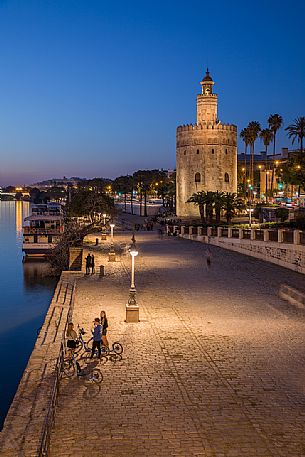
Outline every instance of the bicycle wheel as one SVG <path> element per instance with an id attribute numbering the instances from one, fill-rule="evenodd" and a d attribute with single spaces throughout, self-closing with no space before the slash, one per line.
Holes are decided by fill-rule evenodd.
<path id="1" fill-rule="evenodd" d="M 123 352 L 123 346 L 118 342 L 114 342 L 112 346 L 112 351 L 113 351 L 117 354 L 122 354 Z"/>
<path id="2" fill-rule="evenodd" d="M 89 384 L 92 383 L 100 384 L 103 380 L 103 376 L 101 370 L 97 368 L 94 368 L 94 369 L 84 376 L 84 381 Z"/>
<path id="3" fill-rule="evenodd" d="M 72 360 L 64 360 L 62 368 L 62 371 L 63 375 L 69 378 L 73 377 L 75 373 L 75 365 Z"/>
<path id="4" fill-rule="evenodd" d="M 121 354 L 113 353 L 110 356 L 110 361 L 113 362 L 117 362 L 122 360 L 122 358 Z"/>

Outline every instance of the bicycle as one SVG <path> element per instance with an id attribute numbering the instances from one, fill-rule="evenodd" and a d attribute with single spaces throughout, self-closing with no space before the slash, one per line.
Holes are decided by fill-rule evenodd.
<path id="1" fill-rule="evenodd" d="M 103 374 L 99 368 L 94 368 L 90 371 L 87 371 L 87 366 L 85 369 L 81 369 L 72 352 L 71 357 L 64 359 L 62 366 L 62 374 L 68 378 L 72 378 L 77 370 L 77 377 L 79 378 L 83 377 L 85 382 L 93 382 L 99 384 L 103 381 Z"/>
<path id="2" fill-rule="evenodd" d="M 108 356 L 112 361 L 121 360 L 122 358 L 123 348 L 122 344 L 118 342 L 114 342 L 110 348 L 103 345 L 101 349 L 101 357 L 106 357 L 108 361 Z M 84 350 L 84 355 L 83 353 L 82 358 L 86 358 L 91 357 L 92 350 L 90 346 L 89 348 L 89 344 L 92 340 L 92 337 L 86 342 L 83 337 L 86 333 L 83 328 L 78 327 L 79 331 L 78 346 L 74 352 L 75 354 L 79 354 L 82 349 Z M 96 349 L 95 354 L 97 357 L 98 352 Z"/>

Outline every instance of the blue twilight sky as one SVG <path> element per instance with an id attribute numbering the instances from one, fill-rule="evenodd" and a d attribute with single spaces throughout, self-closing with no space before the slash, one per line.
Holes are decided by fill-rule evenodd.
<path id="1" fill-rule="evenodd" d="M 269 114 L 280 113 L 286 125 L 305 113 L 305 61 L 304 30 L 305 0 L 258 0 L 251 2 L 245 0 L 208 2 L 193 0 L 131 0 L 127 1 L 81 0 L 0 0 L 0 185 L 29 183 L 45 178 L 68 176 L 92 177 L 97 176 L 112 177 L 133 172 L 140 168 L 175 168 L 175 132 L 177 125 L 195 121 L 196 95 L 200 90 L 200 83 L 207 65 L 215 81 L 214 89 L 219 96 L 219 117 L 223 122 L 237 123 L 239 131 L 251 120 L 258 120 L 264 125 Z M 291 145 L 282 131 L 279 137 L 279 147 Z"/>

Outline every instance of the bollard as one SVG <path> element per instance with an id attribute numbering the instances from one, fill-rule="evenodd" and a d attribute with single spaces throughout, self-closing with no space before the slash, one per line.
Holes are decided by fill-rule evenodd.
<path id="1" fill-rule="evenodd" d="M 104 265 L 100 265 L 99 269 L 100 267 L 99 277 L 101 277 L 105 276 L 105 269 Z"/>
<path id="2" fill-rule="evenodd" d="M 96 240 L 95 244 L 97 247 L 99 243 L 99 239 L 97 237 Z"/>

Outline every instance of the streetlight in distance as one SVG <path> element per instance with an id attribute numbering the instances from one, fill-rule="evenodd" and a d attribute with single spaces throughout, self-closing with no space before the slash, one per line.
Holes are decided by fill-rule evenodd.
<path id="1" fill-rule="evenodd" d="M 106 240 L 107 239 L 106 230 L 106 220 L 107 214 L 105 213 L 102 214 L 103 220 L 103 225 L 101 237 L 102 240 Z"/>
<path id="2" fill-rule="evenodd" d="M 111 262 L 115 262 L 116 260 L 114 247 L 113 240 L 113 230 L 115 226 L 116 225 L 112 223 L 110 224 L 111 232 L 111 242 L 110 247 L 109 256 L 108 260 Z"/>
<path id="3" fill-rule="evenodd" d="M 106 213 L 103 213 L 102 215 L 103 217 L 103 221 L 105 227 L 106 224 L 106 215 L 107 217 Z"/>
<path id="4" fill-rule="evenodd" d="M 139 307 L 137 303 L 136 297 L 135 276 L 135 258 L 138 254 L 138 251 L 136 247 L 134 234 L 132 240 L 132 244 L 130 248 L 129 252 L 131 256 L 132 263 L 131 268 L 131 286 L 129 292 L 128 302 L 126 305 L 126 323 L 135 322 L 139 322 Z"/>

